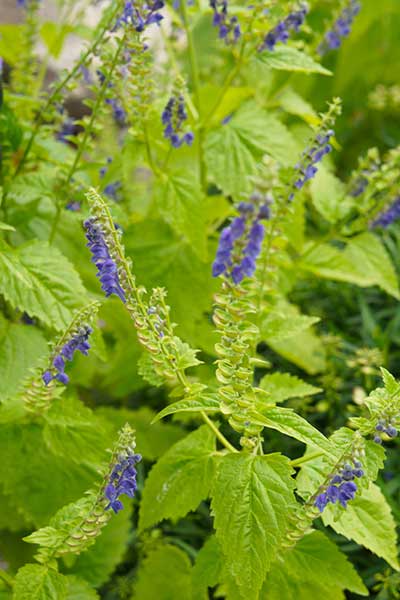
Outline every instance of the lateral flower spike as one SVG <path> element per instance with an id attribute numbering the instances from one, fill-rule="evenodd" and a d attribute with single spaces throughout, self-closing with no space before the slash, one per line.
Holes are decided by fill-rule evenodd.
<path id="1" fill-rule="evenodd" d="M 94 301 L 77 313 L 73 320 L 57 343 L 55 345 L 51 353 L 49 366 L 42 375 L 43 382 L 47 386 L 55 380 L 65 385 L 69 383 L 69 378 L 65 371 L 66 361 L 72 361 L 76 350 L 87 356 L 90 346 L 88 340 L 93 330 L 91 326 L 100 306 L 98 302 Z"/>
<path id="2" fill-rule="evenodd" d="M 135 466 L 141 459 L 141 455 L 135 453 L 135 436 L 132 428 L 127 423 L 120 431 L 118 439 L 112 452 L 112 457 L 108 468 L 104 470 L 104 479 L 97 489 L 88 490 L 83 498 L 60 509 L 51 520 L 49 526 L 42 528 L 23 539 L 27 542 L 41 545 L 36 558 L 39 562 L 45 563 L 67 554 L 79 554 L 93 544 L 114 513 L 118 512 L 123 509 L 123 505 L 119 498 L 123 495 L 133 498 L 136 490 L 136 470 Z"/>

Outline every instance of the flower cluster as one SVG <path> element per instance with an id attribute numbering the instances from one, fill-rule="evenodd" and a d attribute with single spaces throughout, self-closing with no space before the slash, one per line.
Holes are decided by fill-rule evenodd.
<path id="1" fill-rule="evenodd" d="M 236 43 L 239 39 L 241 35 L 241 30 L 240 25 L 236 16 L 230 17 L 228 15 L 228 4 L 227 0 L 210 0 L 210 6 L 213 10 L 214 14 L 213 19 L 213 25 L 219 28 L 219 38 L 224 40 L 228 43 Z"/>
<path id="2" fill-rule="evenodd" d="M 54 356 L 52 363 L 52 368 L 45 371 L 42 377 L 44 383 L 47 387 L 51 381 L 56 380 L 66 385 L 69 381 L 69 377 L 65 372 L 65 367 L 66 361 L 72 361 L 75 351 L 80 351 L 83 355 L 87 355 L 90 348 L 88 341 L 88 339 L 93 330 L 88 326 L 84 326 L 79 329 L 62 347 L 60 351 Z"/>
<path id="3" fill-rule="evenodd" d="M 133 499 L 137 488 L 136 477 L 136 463 L 141 460 L 141 455 L 133 453 L 133 450 L 128 450 L 125 454 L 118 457 L 118 462 L 113 468 L 109 478 L 109 481 L 105 488 L 104 494 L 108 502 L 106 510 L 112 509 L 116 513 L 123 509 L 123 505 L 119 498 L 124 494 Z"/>
<path id="4" fill-rule="evenodd" d="M 174 148 L 178 148 L 185 143 L 190 146 L 193 142 L 194 136 L 192 132 L 182 133 L 183 125 L 184 121 L 186 121 L 188 117 L 185 108 L 183 94 L 178 95 L 173 95 L 169 100 L 162 114 L 162 122 L 165 127 L 164 132 L 164 137 L 170 140 L 171 143 Z"/>
<path id="5" fill-rule="evenodd" d="M 107 297 L 115 293 L 125 304 L 126 300 L 125 294 L 120 284 L 119 277 L 118 268 L 115 262 L 111 257 L 100 222 L 95 217 L 91 217 L 84 222 L 84 226 L 86 230 L 86 236 L 88 241 L 87 245 L 92 254 L 92 261 L 96 266 L 98 270 L 97 275 L 101 282 L 101 286 Z"/>
<path id="6" fill-rule="evenodd" d="M 323 55 L 330 50 L 334 50 L 339 48 L 343 37 L 347 37 L 350 33 L 352 24 L 356 15 L 360 12 L 361 6 L 358 0 L 350 0 L 347 6 L 342 11 L 332 27 L 325 35 L 323 42 L 319 45 L 317 50 L 320 55 Z"/>
<path id="7" fill-rule="evenodd" d="M 76 127 L 75 123 L 72 118 L 67 117 L 63 122 L 61 126 L 61 129 L 57 132 L 56 137 L 57 140 L 64 143 L 69 143 L 69 137 L 76 135 Z"/>
<path id="8" fill-rule="evenodd" d="M 118 125 L 124 125 L 126 121 L 126 113 L 120 102 L 117 98 L 106 98 L 105 103 L 111 106 L 114 119 Z"/>
<path id="9" fill-rule="evenodd" d="M 390 438 L 394 438 L 398 436 L 398 431 L 394 424 L 397 419 L 391 418 L 381 418 L 375 427 L 376 434 L 374 437 L 374 442 L 378 444 L 382 444 L 382 439 L 381 434 L 384 433 L 390 437 Z"/>
<path id="10" fill-rule="evenodd" d="M 217 252 L 212 269 L 212 275 L 216 277 L 225 273 L 231 278 L 234 284 L 238 284 L 246 277 L 252 276 L 256 268 L 256 261 L 260 253 L 265 232 L 264 227 L 260 221 L 270 217 L 270 199 L 256 193 L 251 197 L 250 202 L 241 202 L 238 206 L 239 216 L 234 219 L 229 226 L 225 227 L 221 233 Z"/>
<path id="11" fill-rule="evenodd" d="M 362 468 L 362 464 L 354 458 L 352 466 L 350 463 L 345 463 L 342 469 L 340 469 L 339 473 L 333 475 L 325 489 L 316 496 L 314 505 L 322 512 L 329 503 L 335 504 L 338 501 L 345 509 L 347 505 L 347 502 L 354 499 L 357 489 L 357 485 L 354 480 L 363 476 L 364 472 Z"/>
<path id="12" fill-rule="evenodd" d="M 115 201 L 119 201 L 119 194 L 121 186 L 122 185 L 120 181 L 114 181 L 116 182 L 111 182 L 104 186 L 104 194 Z M 108 171 L 108 166 L 102 166 L 99 171 L 100 178 L 104 178 Z M 113 161 L 112 157 L 107 157 L 107 165 L 110 165 Z"/>
<path id="13" fill-rule="evenodd" d="M 115 28 L 117 29 L 124 25 L 133 25 L 136 31 L 140 33 L 144 31 L 150 24 L 159 24 L 164 17 L 159 12 L 164 6 L 164 0 L 152 0 L 145 2 L 142 0 L 134 0 L 132 1 L 126 1 L 122 15 L 117 21 Z"/>
<path id="14" fill-rule="evenodd" d="M 371 227 L 375 228 L 380 226 L 385 228 L 392 224 L 395 221 L 400 218 L 400 195 L 391 205 L 387 210 L 383 212 L 372 222 Z"/>
<path id="15" fill-rule="evenodd" d="M 299 172 L 300 176 L 295 180 L 294 185 L 295 189 L 300 189 L 305 185 L 307 181 L 312 179 L 318 171 L 316 164 L 322 161 L 323 157 L 331 152 L 332 148 L 330 140 L 334 133 L 333 129 L 328 129 L 317 134 L 311 147 L 306 149 L 303 153 L 301 161 L 295 167 Z M 290 198 L 291 200 L 293 197 L 293 193 Z"/>
<path id="16" fill-rule="evenodd" d="M 266 50 L 273 51 L 278 42 L 287 43 L 291 30 L 297 32 L 304 22 L 308 11 L 307 7 L 304 4 L 299 10 L 291 12 L 285 19 L 281 21 L 271 30 L 265 35 L 263 42 L 259 48 L 259 52 Z"/>

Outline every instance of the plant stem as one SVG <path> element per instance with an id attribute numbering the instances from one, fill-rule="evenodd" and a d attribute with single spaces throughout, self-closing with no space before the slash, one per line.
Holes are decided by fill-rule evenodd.
<path id="1" fill-rule="evenodd" d="M 215 434 L 218 439 L 224 447 L 228 449 L 230 452 L 235 453 L 239 451 L 232 445 L 230 443 L 220 431 L 216 426 L 213 421 L 209 418 L 205 412 L 201 411 L 201 415 L 206 424 L 210 427 Z"/>
<path id="2" fill-rule="evenodd" d="M 187 6 L 185 1 L 181 2 L 182 10 L 182 16 L 187 38 L 190 66 L 192 78 L 193 90 L 197 112 L 200 117 L 200 123 L 197 130 L 198 140 L 199 161 L 200 175 L 200 180 L 204 191 L 207 191 L 207 177 L 206 166 L 204 158 L 204 129 L 201 122 L 201 114 L 200 109 L 201 105 L 200 94 L 200 79 L 193 38 L 188 16 Z"/>
<path id="3" fill-rule="evenodd" d="M 308 462 L 323 455 L 324 453 L 320 451 L 316 451 L 316 452 L 311 453 L 304 455 L 304 456 L 297 459 L 290 461 L 290 465 L 293 467 L 296 467 L 303 464 Z"/>
<path id="4" fill-rule="evenodd" d="M 0 569 L 0 579 L 2 579 L 8 587 L 12 589 L 14 584 L 13 579 L 4 569 Z"/>

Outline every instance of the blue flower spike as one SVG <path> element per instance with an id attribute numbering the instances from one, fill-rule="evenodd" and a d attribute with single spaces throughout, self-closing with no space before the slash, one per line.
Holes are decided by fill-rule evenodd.
<path id="1" fill-rule="evenodd" d="M 322 513 L 328 504 L 333 504 L 338 503 L 345 509 L 349 501 L 353 500 L 358 488 L 356 480 L 364 476 L 364 472 L 360 461 L 354 458 L 350 461 L 344 463 L 337 473 L 332 475 L 328 483 L 315 498 L 314 504 L 319 510 Z"/>

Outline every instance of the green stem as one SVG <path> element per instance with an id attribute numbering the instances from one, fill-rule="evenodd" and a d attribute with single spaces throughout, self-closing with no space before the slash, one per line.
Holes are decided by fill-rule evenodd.
<path id="1" fill-rule="evenodd" d="M 194 42 L 188 16 L 187 6 L 186 2 L 181 2 L 182 10 L 182 15 L 184 26 L 186 33 L 188 46 L 190 67 L 191 71 L 193 88 L 197 113 L 201 115 L 200 109 L 201 107 L 199 71 L 196 56 Z M 204 158 L 204 130 L 201 121 L 197 130 L 198 140 L 199 161 L 200 173 L 200 179 L 204 192 L 207 188 L 207 177 L 206 166 Z"/>
<path id="2" fill-rule="evenodd" d="M 225 437 L 216 426 L 213 421 L 209 418 L 205 412 L 201 411 L 201 415 L 203 419 L 205 422 L 215 434 L 216 436 L 223 446 L 233 453 L 237 453 L 238 451 Z"/>
<path id="3" fill-rule="evenodd" d="M 8 587 L 12 589 L 14 584 L 13 578 L 3 569 L 0 569 L 0 579 L 2 579 Z"/>
<path id="4" fill-rule="evenodd" d="M 148 161 L 151 169 L 155 175 L 159 177 L 161 174 L 160 170 L 156 164 L 154 160 L 153 155 L 151 148 L 150 138 L 149 136 L 147 124 L 145 119 L 144 118 L 143 124 L 143 128 L 144 140 L 146 151 Z"/>
<path id="5" fill-rule="evenodd" d="M 315 459 L 321 456 L 323 456 L 324 453 L 320 451 L 315 451 L 315 452 L 304 455 L 305 456 L 293 460 L 289 462 L 292 467 L 296 467 L 303 464 Z"/>

